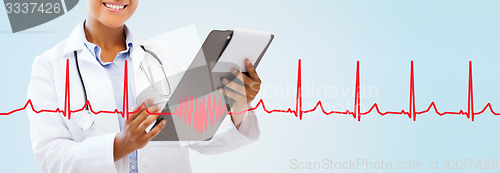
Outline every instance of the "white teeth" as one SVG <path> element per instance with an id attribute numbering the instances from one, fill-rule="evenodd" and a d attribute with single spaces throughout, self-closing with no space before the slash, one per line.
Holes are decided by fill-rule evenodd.
<path id="1" fill-rule="evenodd" d="M 123 9 L 125 6 L 124 5 L 120 5 L 108 4 L 105 3 L 105 5 L 106 7 L 118 10 Z"/>

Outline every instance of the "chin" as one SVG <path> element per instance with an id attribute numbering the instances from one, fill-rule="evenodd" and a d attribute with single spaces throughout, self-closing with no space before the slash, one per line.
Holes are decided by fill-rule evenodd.
<path id="1" fill-rule="evenodd" d="M 99 20 L 101 23 L 107 27 L 112 28 L 118 28 L 124 26 L 124 25 L 126 21 L 126 20 L 109 19 L 105 19 L 103 20 Z"/>
<path id="2" fill-rule="evenodd" d="M 89 18 L 94 18 L 103 25 L 110 28 L 116 28 L 123 27 L 126 21 L 132 16 L 136 9 L 138 1 L 106 0 L 88 0 Z"/>

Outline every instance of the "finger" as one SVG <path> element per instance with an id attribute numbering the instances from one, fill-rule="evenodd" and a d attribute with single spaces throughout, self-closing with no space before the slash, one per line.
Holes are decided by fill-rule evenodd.
<path id="1" fill-rule="evenodd" d="M 246 91 L 245 86 L 244 86 L 233 81 L 229 81 L 227 78 L 223 78 L 222 82 L 223 82 L 224 85 L 242 95 L 246 95 Z"/>
<path id="2" fill-rule="evenodd" d="M 136 113 L 131 114 L 126 122 L 126 124 L 130 124 L 139 114 L 145 110 L 145 107 L 141 105 L 140 107 L 135 108 L 134 112 Z"/>
<path id="3" fill-rule="evenodd" d="M 157 119 L 159 115 L 152 115 L 148 116 L 145 120 L 141 122 L 137 129 L 139 131 L 145 131 L 147 127 L 148 127 L 153 123 L 154 123 L 156 119 Z"/>
<path id="4" fill-rule="evenodd" d="M 248 98 L 251 98 L 252 101 L 256 96 L 257 95 L 259 90 L 257 90 L 253 88 L 249 87 L 245 87 L 246 93 L 246 95 L 244 95 Z"/>
<path id="5" fill-rule="evenodd" d="M 143 136 L 145 136 L 145 137 L 148 141 L 155 137 L 155 136 L 159 134 L 159 133 L 166 125 L 166 120 L 162 120 L 159 124 L 160 125 L 155 126 L 150 132 Z"/>
<path id="6" fill-rule="evenodd" d="M 247 85 L 247 94 L 249 93 L 248 91 L 258 92 L 260 89 L 261 82 L 258 82 L 249 77 L 245 74 L 244 73 L 240 73 L 236 68 L 232 68 L 232 70 L 231 70 L 233 74 L 234 75 L 238 78 L 237 79 L 243 82 L 246 87 Z M 248 90 L 249 89 L 251 90 Z"/>
<path id="7" fill-rule="evenodd" d="M 138 114 L 134 120 L 131 120 L 130 124 L 129 122 L 129 127 L 132 129 L 136 129 L 139 124 L 143 121 L 143 119 L 149 115 L 144 109 L 143 111 L 139 112 L 138 113 Z"/>
<path id="8" fill-rule="evenodd" d="M 221 88 L 220 87 L 219 92 L 220 92 L 224 95 L 231 98 L 236 101 L 242 103 L 243 103 L 247 102 L 247 98 L 246 97 L 239 94 L 235 92 Z"/>
<path id="9" fill-rule="evenodd" d="M 247 58 L 245 61 L 246 67 L 249 74 L 252 79 L 258 82 L 261 82 L 259 76 L 258 76 L 254 67 L 251 63 L 249 59 Z"/>
<path id="10" fill-rule="evenodd" d="M 151 106 L 151 105 L 154 101 L 154 98 L 148 98 L 150 99 L 146 99 L 142 104 L 137 107 L 133 109 L 135 113 L 130 116 L 129 119 L 130 120 L 134 120 L 137 116 L 138 115 L 147 108 Z"/>
<path id="11" fill-rule="evenodd" d="M 236 75 L 236 78 L 244 83 L 250 81 L 254 81 L 253 79 L 249 77 L 245 74 L 240 72 L 240 71 L 233 67 L 231 70 L 232 73 L 235 77 Z"/>
<path id="12" fill-rule="evenodd" d="M 154 98 L 148 98 L 147 100 L 146 98 L 145 105 L 148 107 L 152 106 L 152 105 L 154 102 Z"/>
<path id="13" fill-rule="evenodd" d="M 246 82 L 245 85 L 247 85 L 247 94 L 250 91 L 255 92 L 255 94 L 259 92 L 260 91 L 261 83 L 256 81 L 252 81 L 254 82 L 248 82 L 248 85 Z"/>
<path id="14" fill-rule="evenodd" d="M 154 106 L 152 107 L 147 109 L 143 111 L 134 119 L 130 125 L 132 128 L 133 129 L 137 128 L 141 122 L 142 122 L 151 114 L 149 113 L 154 113 L 158 111 L 160 109 L 156 106 Z"/>

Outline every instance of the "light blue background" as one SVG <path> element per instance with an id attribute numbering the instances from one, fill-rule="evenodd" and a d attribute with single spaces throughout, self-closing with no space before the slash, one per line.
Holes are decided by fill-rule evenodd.
<path id="1" fill-rule="evenodd" d="M 213 0 L 209 1 L 195 0 L 169 1 L 141 1 L 135 15 L 127 23 L 137 34 L 147 37 L 152 37 L 173 29 L 191 24 L 196 24 L 201 38 L 205 38 L 210 30 L 230 28 L 235 26 L 266 30 L 275 34 L 276 38 L 258 69 L 259 74 L 264 82 L 260 96 L 269 108 L 294 107 L 297 64 L 299 57 L 303 62 L 302 80 L 310 84 L 309 89 L 318 89 L 326 87 L 342 88 L 348 94 L 330 95 L 317 94 L 304 97 L 304 105 L 314 105 L 319 99 L 329 106 L 345 107 L 347 102 L 352 110 L 356 61 L 360 60 L 361 86 L 377 88 L 377 93 L 361 98 L 364 109 L 376 102 L 382 110 L 408 110 L 410 61 L 414 59 L 415 67 L 416 107 L 419 111 L 427 108 L 431 101 L 435 101 L 441 111 L 467 110 L 467 89 L 468 61 L 473 60 L 475 110 L 479 111 L 488 102 L 492 103 L 494 109 L 500 110 L 499 74 L 500 18 L 499 2 L 494 0 L 464 1 L 434 1 L 360 0 L 338 1 L 303 0 L 245 1 Z M 499 118 L 487 113 L 476 117 L 476 121 L 472 122 L 463 116 L 452 116 L 440 117 L 433 113 L 420 115 L 415 123 L 403 115 L 382 117 L 376 114 L 365 115 L 359 123 L 350 116 L 325 116 L 319 112 L 305 114 L 304 120 L 300 121 L 291 114 L 267 114 L 258 110 L 262 134 L 260 140 L 239 150 L 227 154 L 207 156 L 192 152 L 192 164 L 194 172 L 323 172 L 327 170 L 292 170 L 290 160 L 309 161 L 363 159 L 374 161 L 423 161 L 423 169 L 413 170 L 379 170 L 379 172 L 433 172 L 427 168 L 429 160 L 460 159 L 498 159 L 500 141 L 497 136 Z M 23 106 L 26 100 L 26 91 L 34 57 L 66 38 L 75 26 L 86 17 L 86 1 L 81 1 L 72 11 L 50 22 L 23 32 L 12 34 L 4 7 L 0 9 L 0 79 L 2 83 L 0 91 L 0 112 L 6 112 Z M 41 172 L 32 154 L 27 114 L 23 111 L 0 119 L 0 172 Z M 498 170 L 482 170 L 473 167 L 462 172 L 498 172 Z M 334 170 L 338 172 L 373 172 L 377 170 Z M 277 93 L 283 88 L 288 91 L 284 96 Z M 441 169 L 434 172 L 456 172 Z"/>

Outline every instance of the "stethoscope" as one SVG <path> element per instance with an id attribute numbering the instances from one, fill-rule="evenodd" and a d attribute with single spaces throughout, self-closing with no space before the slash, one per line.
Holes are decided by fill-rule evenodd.
<path id="1" fill-rule="evenodd" d="M 84 112 L 86 112 L 79 116 L 78 120 L 78 124 L 82 130 L 87 130 L 93 127 L 95 122 L 95 116 L 96 116 L 91 110 L 90 112 L 89 106 L 90 105 L 86 104 L 84 110 Z M 159 92 L 161 96 L 166 97 L 171 94 L 171 91 L 170 84 L 167 77 L 162 61 L 160 59 L 154 52 L 147 49 L 142 45 L 139 46 L 144 50 L 144 51 L 152 56 L 158 63 L 161 68 L 162 74 L 163 72 L 163 76 L 166 80 L 166 83 L 168 87 L 168 92 L 166 93 Z M 79 78 L 83 88 L 84 98 L 85 102 L 83 103 L 87 103 L 88 101 L 87 93 L 86 89 L 85 84 L 80 71 L 79 62 L 77 54 L 77 51 L 74 51 L 74 56 L 76 63 L 76 67 Z M 143 63 L 144 59 L 140 65 L 141 71 L 143 71 L 155 90 L 160 91 L 155 85 L 155 82 L 153 77 L 151 74 L 151 67 L 145 68 Z M 146 72 L 147 68 L 148 72 Z M 150 71 L 149 75 L 148 74 Z"/>

